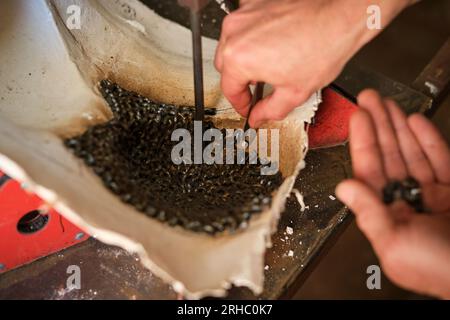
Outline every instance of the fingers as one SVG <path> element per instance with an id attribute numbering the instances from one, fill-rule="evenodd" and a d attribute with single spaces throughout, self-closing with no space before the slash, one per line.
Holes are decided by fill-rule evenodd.
<path id="1" fill-rule="evenodd" d="M 434 126 L 423 115 L 415 115 L 408 118 L 394 102 L 389 100 L 384 100 L 375 92 L 371 90 L 366 90 L 357 98 L 363 110 L 357 112 L 353 117 L 350 123 L 350 148 L 355 177 L 365 182 L 375 190 L 381 190 L 385 184 L 385 179 L 396 179 L 400 180 L 410 175 L 422 183 L 423 200 L 425 207 L 435 213 L 448 212 L 450 206 L 450 152 L 447 144 Z M 435 183 L 436 179 L 445 185 Z M 384 177 L 383 173 L 388 171 L 384 179 L 379 177 Z M 398 164 L 393 164 L 396 160 Z"/>
<path id="2" fill-rule="evenodd" d="M 243 31 L 247 30 L 249 26 L 251 26 L 254 20 L 243 13 L 244 9 L 239 9 L 225 17 L 222 24 L 221 33 L 218 45 L 216 49 L 215 57 L 215 61 L 214 61 L 216 69 L 220 72 L 224 71 L 223 70 L 224 64 L 224 57 L 227 51 L 230 51 L 231 44 L 235 39 L 234 44 L 238 40 L 242 38 Z M 234 56 L 233 52 L 230 56 Z"/>
<path id="3" fill-rule="evenodd" d="M 251 93 L 248 82 L 244 80 L 238 78 L 231 75 L 225 71 L 222 75 L 221 82 L 222 91 L 224 95 L 233 106 L 239 114 L 240 114 L 244 117 L 248 117 L 248 112 L 251 101 Z"/>
<path id="4" fill-rule="evenodd" d="M 373 190 L 380 192 L 383 187 L 386 183 L 385 175 L 382 160 L 382 156 L 379 148 L 374 125 L 368 112 L 364 110 L 358 110 L 353 115 L 350 122 L 350 150 L 354 175 L 358 179 L 363 181 L 373 188 Z"/>
<path id="5" fill-rule="evenodd" d="M 385 173 L 388 178 L 391 179 L 401 180 L 406 178 L 408 174 L 406 166 L 399 147 L 396 134 L 388 111 L 382 97 L 380 96 L 378 92 L 369 89 L 360 93 L 358 97 L 358 104 L 370 114 L 375 125 L 375 130 L 383 159 Z"/>
<path id="6" fill-rule="evenodd" d="M 423 183 L 430 183 L 435 181 L 434 173 L 429 162 L 415 136 L 408 125 L 406 116 L 398 106 L 392 100 L 387 100 L 386 102 L 396 133 L 400 149 L 406 164 L 409 174 L 420 182 Z"/>
<path id="7" fill-rule="evenodd" d="M 227 46 L 226 45 L 230 37 L 243 27 L 242 23 L 236 19 L 236 12 L 229 15 L 224 18 L 222 25 L 221 34 L 218 45 L 216 49 L 215 60 L 215 66 L 218 71 L 222 72 L 223 68 L 224 52 Z"/>
<path id="8" fill-rule="evenodd" d="M 390 238 L 395 230 L 395 220 L 390 214 L 388 209 L 381 201 L 375 192 L 363 182 L 356 180 L 346 180 L 338 185 L 336 189 L 336 194 L 339 199 L 350 208 L 355 215 L 359 227 L 365 234 L 376 250 L 382 248 L 389 246 Z"/>
<path id="9" fill-rule="evenodd" d="M 266 97 L 254 106 L 250 115 L 249 123 L 252 128 L 258 128 L 265 122 L 269 120 L 282 120 L 295 108 L 303 103 L 309 97 L 307 93 L 301 92 L 285 88 L 276 88 L 272 94 Z"/>
<path id="10" fill-rule="evenodd" d="M 216 49 L 214 63 L 216 70 L 220 73 L 222 72 L 223 66 L 223 53 L 222 55 L 224 44 L 225 46 L 225 40 L 221 37 Z"/>
<path id="11" fill-rule="evenodd" d="M 247 25 L 245 24 L 250 23 L 243 18 L 241 13 L 236 12 L 227 16 L 223 23 L 220 41 L 216 50 L 215 63 L 215 67 L 221 74 L 221 85 L 223 94 L 233 106 L 240 115 L 247 117 L 251 99 L 251 94 L 249 85 L 253 79 L 250 79 L 247 74 L 249 70 L 247 61 L 248 57 L 245 45 L 235 43 L 237 38 L 232 36 Z"/>
<path id="12" fill-rule="evenodd" d="M 414 134 L 422 149 L 429 161 L 436 177 L 436 180 L 444 184 L 450 184 L 450 151 L 448 146 L 444 139 L 432 123 L 422 115 L 416 114 L 409 117 L 407 121 L 410 128 Z"/>

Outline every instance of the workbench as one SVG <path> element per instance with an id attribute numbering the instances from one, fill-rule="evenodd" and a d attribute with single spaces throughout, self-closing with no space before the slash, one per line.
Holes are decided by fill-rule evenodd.
<path id="1" fill-rule="evenodd" d="M 335 198 L 334 189 L 340 181 L 351 176 L 351 164 L 347 146 L 341 145 L 329 148 L 310 150 L 306 158 L 306 168 L 302 170 L 294 185 L 304 196 L 305 207 L 303 212 L 299 203 L 293 195 L 288 199 L 286 209 L 281 218 L 277 232 L 272 236 L 273 247 L 267 250 L 265 260 L 265 284 L 263 293 L 256 298 L 249 289 L 233 287 L 226 298 L 235 299 L 270 299 L 289 298 L 296 292 L 323 255 L 334 243 L 352 219 L 351 213 Z M 8 272 L 0 276 L 0 299 L 174 299 L 181 298 L 168 286 L 141 265 L 138 257 L 119 248 L 103 244 L 91 237 L 89 240 L 20 268 Z M 379 90 L 383 95 L 391 97 L 399 102 L 407 113 L 418 112 L 428 113 L 433 111 L 434 103 L 438 100 L 438 96 L 431 97 L 424 86 L 436 66 L 436 58 L 414 84 L 414 89 L 357 66 L 350 64 L 332 86 L 351 101 L 362 88 L 371 87 Z M 165 17 L 187 26 L 188 22 L 188 13 L 183 11 L 172 1 L 145 0 L 146 4 Z M 203 13 L 205 35 L 218 39 L 220 27 L 224 15 L 215 4 L 210 4 Z M 71 265 L 81 267 L 81 290 L 66 290 L 67 268 Z M 438 88 L 439 98 L 448 91 L 448 72 L 447 79 Z M 449 47 L 448 42 L 446 49 L 448 54 Z"/>

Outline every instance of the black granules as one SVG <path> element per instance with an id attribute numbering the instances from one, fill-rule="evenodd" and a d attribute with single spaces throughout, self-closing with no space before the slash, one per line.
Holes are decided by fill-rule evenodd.
<path id="1" fill-rule="evenodd" d="M 101 177 L 105 186 L 123 200 L 148 216 L 159 220 L 173 226 L 178 225 L 192 231 L 213 234 L 224 231 L 233 231 L 244 226 L 253 214 L 257 214 L 270 205 L 272 192 L 280 186 L 282 179 L 280 174 L 265 176 L 260 174 L 261 164 L 227 164 L 175 165 L 171 159 L 171 150 L 178 142 L 171 142 L 171 133 L 178 128 L 184 128 L 193 133 L 193 121 L 194 109 L 156 103 L 136 93 L 125 90 L 105 79 L 100 85 L 100 89 L 113 113 L 113 118 L 109 122 L 91 127 L 83 134 L 64 141 L 66 145 Z M 214 127 L 212 121 L 206 120 L 202 123 L 204 130 Z M 211 110 L 205 110 L 206 114 L 212 115 Z"/>
<path id="2" fill-rule="evenodd" d="M 425 213 L 426 211 L 423 204 L 422 196 L 422 192 L 420 184 L 417 180 L 411 177 L 409 177 L 401 181 L 390 181 L 383 189 L 383 202 L 389 205 L 398 200 L 403 200 L 407 202 L 416 212 L 421 213 Z"/>

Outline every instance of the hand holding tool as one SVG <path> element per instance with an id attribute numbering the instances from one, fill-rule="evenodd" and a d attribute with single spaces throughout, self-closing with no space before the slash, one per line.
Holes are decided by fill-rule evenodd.
<path id="1" fill-rule="evenodd" d="M 252 110 L 255 105 L 262 99 L 264 90 L 265 83 L 263 82 L 257 82 L 252 98 L 251 103 L 247 116 L 244 127 L 244 132 L 245 132 L 250 128 L 249 123 L 249 118 Z"/>

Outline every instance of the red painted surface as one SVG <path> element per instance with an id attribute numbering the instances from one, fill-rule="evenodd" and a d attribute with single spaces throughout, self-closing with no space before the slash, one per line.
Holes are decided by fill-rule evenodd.
<path id="1" fill-rule="evenodd" d="M 309 146 L 311 149 L 316 148 L 333 146 L 341 144 L 347 141 L 349 132 L 348 128 L 350 118 L 354 111 L 356 111 L 358 107 L 352 102 L 335 91 L 329 88 L 322 91 L 322 97 L 323 101 L 318 110 L 315 116 L 315 124 L 310 126 L 308 131 L 309 141 Z"/>
<path id="2" fill-rule="evenodd" d="M 71 223 L 54 210 L 50 208 L 48 209 L 44 201 L 37 196 L 24 190 L 18 182 L 14 180 L 8 180 L 0 186 L 0 273 L 7 271 L 63 249 L 86 240 L 89 236 Z M 19 233 L 17 226 L 20 219 L 26 214 L 34 210 L 42 210 L 42 214 L 47 214 L 49 218 L 47 224 L 40 230 L 34 233 L 28 234 Z M 4 175 L 0 170 L 0 179 Z"/>

